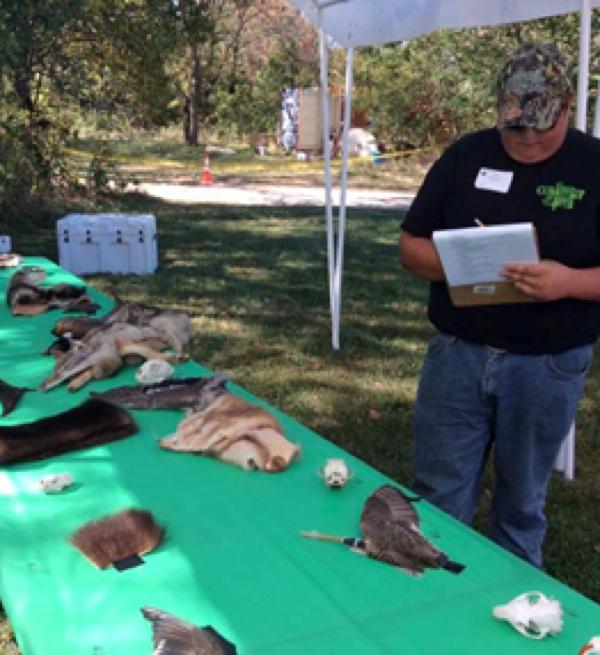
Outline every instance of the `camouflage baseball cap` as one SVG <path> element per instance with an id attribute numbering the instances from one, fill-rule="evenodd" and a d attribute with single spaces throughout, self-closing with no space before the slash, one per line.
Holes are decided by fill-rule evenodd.
<path id="1" fill-rule="evenodd" d="M 545 44 L 527 43 L 518 48 L 507 60 L 497 80 L 497 124 L 500 129 L 518 126 L 529 127 L 544 130 L 553 126 L 573 89 L 568 60 L 554 44 Z"/>

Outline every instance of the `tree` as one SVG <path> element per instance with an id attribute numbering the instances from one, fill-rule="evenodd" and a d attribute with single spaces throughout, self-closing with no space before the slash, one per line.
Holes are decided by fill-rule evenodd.
<path id="1" fill-rule="evenodd" d="M 495 119 L 494 90 L 496 76 L 506 55 L 520 43 L 530 40 L 554 42 L 576 62 L 579 19 L 577 13 L 568 15 L 496 27 L 436 31 L 406 42 L 358 50 L 355 60 L 355 91 L 354 106 L 368 113 L 371 127 L 378 139 L 399 147 L 447 143 L 465 132 L 493 124 Z M 593 29 L 600 27 L 600 11 L 594 10 Z M 592 60 L 592 71 L 600 62 Z"/>

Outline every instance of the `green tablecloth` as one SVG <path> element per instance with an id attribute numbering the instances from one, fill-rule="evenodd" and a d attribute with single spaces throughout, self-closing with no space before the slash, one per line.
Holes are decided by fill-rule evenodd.
<path id="1" fill-rule="evenodd" d="M 152 652 L 150 624 L 141 617 L 140 606 L 155 606 L 201 626 L 209 624 L 237 645 L 240 655 L 334 655 L 361 654 L 444 655 L 571 654 L 600 630 L 600 606 L 518 559 L 425 502 L 418 503 L 424 534 L 467 569 L 457 576 L 444 571 L 428 571 L 418 579 L 337 545 L 300 538 L 299 531 L 313 529 L 339 535 L 357 535 L 361 506 L 374 489 L 389 480 L 380 473 L 235 385 L 231 389 L 276 413 L 289 439 L 302 445 L 302 458 L 283 474 L 250 473 L 214 460 L 160 450 L 155 440 L 173 431 L 183 414 L 178 411 L 133 412 L 141 430 L 123 441 L 37 462 L 0 468 L 0 596 L 24 655 L 148 655 Z M 97 570 L 66 540 L 81 524 L 128 507 L 147 508 L 166 529 L 166 539 L 158 550 L 145 556 L 145 565 L 122 572 Z M 52 370 L 52 359 L 39 355 L 51 341 L 50 329 L 62 312 L 53 311 L 39 317 L 11 318 L 4 305 L 0 310 L 0 377 L 11 384 L 37 386 Z M 561 635 L 539 642 L 528 640 L 492 616 L 491 608 L 529 590 L 539 590 L 562 601 L 566 621 Z M 93 382 L 74 394 L 61 387 L 44 394 L 37 391 L 25 395 L 17 409 L 0 424 L 15 424 L 54 414 L 81 403 L 91 391 L 134 383 L 134 368 L 126 368 L 114 379 Z M 327 457 L 344 456 L 357 475 L 341 492 L 327 489 L 315 472 Z M 59 495 L 44 495 L 34 490 L 34 483 L 44 474 L 69 471 L 77 484 Z M 77 280 L 46 260 L 29 260 L 50 269 L 49 283 Z M 177 367 L 177 375 L 206 374 L 210 371 L 192 362 Z M 1 271 L 0 298 L 4 293 L 10 272 Z M 111 304 L 103 298 L 103 310 Z"/>

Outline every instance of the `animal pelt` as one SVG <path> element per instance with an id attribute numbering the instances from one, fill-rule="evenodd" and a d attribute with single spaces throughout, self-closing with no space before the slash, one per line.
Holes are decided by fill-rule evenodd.
<path id="1" fill-rule="evenodd" d="M 222 394 L 226 392 L 225 385 L 229 378 L 224 374 L 217 374 L 208 378 L 176 378 L 153 384 L 140 386 L 123 386 L 100 393 L 91 392 L 93 397 L 98 397 L 126 408 L 139 409 L 192 409 L 197 412 L 206 409 Z"/>
<path id="2" fill-rule="evenodd" d="M 154 329 L 159 336 L 178 353 L 182 353 L 184 347 L 189 341 L 191 330 L 191 322 L 188 315 L 181 311 L 151 307 L 136 303 L 121 303 L 103 317 L 96 319 L 77 317 L 59 320 L 54 327 L 53 332 L 56 336 L 61 336 L 68 332 L 76 339 L 82 338 L 94 329 L 108 326 L 114 323 L 126 323 L 140 327 L 148 326 Z"/>
<path id="3" fill-rule="evenodd" d="M 123 409 L 99 399 L 90 399 L 76 407 L 58 414 L 27 423 L 9 426 L 0 426 L 0 464 L 4 464 L 43 459 L 64 453 L 121 439 L 133 434 L 139 429 L 132 417 Z"/>
<path id="4" fill-rule="evenodd" d="M 230 393 L 223 393 L 208 408 L 191 414 L 181 421 L 175 434 L 159 441 L 160 446 L 166 449 L 210 455 L 246 469 L 258 469 L 270 472 L 280 472 L 287 468 L 300 451 L 299 446 L 286 440 L 279 422 L 264 410 Z"/>
<path id="5" fill-rule="evenodd" d="M 87 294 L 85 287 L 63 283 L 46 287 L 42 287 L 37 284 L 38 280 L 43 279 L 44 274 L 34 267 L 25 267 L 14 273 L 10 280 L 6 299 L 13 315 L 36 315 L 44 312 L 52 308 L 60 308 L 71 311 L 81 311 L 94 313 L 100 306 L 93 303 Z"/>
<path id="6" fill-rule="evenodd" d="M 6 416 L 12 412 L 19 402 L 24 393 L 25 393 L 31 389 L 12 386 L 0 379 L 0 402 L 2 405 L 2 416 Z"/>
<path id="7" fill-rule="evenodd" d="M 237 649 L 232 643 L 225 639 L 211 627 L 207 626 L 201 628 L 180 619 L 164 611 L 149 607 L 141 608 L 142 616 L 152 623 L 154 655 L 237 655 Z"/>
<path id="8" fill-rule="evenodd" d="M 0 269 L 5 268 L 12 268 L 17 266 L 21 263 L 22 259 L 20 255 L 13 253 L 4 253 L 0 255 Z"/>
<path id="9" fill-rule="evenodd" d="M 191 332 L 191 321 L 189 316 L 183 312 L 151 308 L 135 305 L 122 305 L 103 318 L 99 324 L 86 331 L 82 339 L 71 339 L 71 349 L 57 358 L 54 373 L 40 385 L 40 390 L 45 391 L 65 381 L 69 381 L 69 389 L 76 390 L 92 379 L 99 379 L 112 375 L 125 363 L 135 363 L 145 359 L 161 359 L 172 362 L 179 362 L 187 359 L 182 350 L 189 340 Z M 166 347 L 171 347 L 175 354 L 161 352 Z"/>
<path id="10" fill-rule="evenodd" d="M 58 320 L 53 328 L 52 332 L 56 337 L 68 336 L 75 339 L 80 339 L 86 335 L 90 330 L 103 324 L 102 318 L 94 318 L 79 316 L 77 317 L 64 317 Z"/>
<path id="11" fill-rule="evenodd" d="M 128 509 L 86 524 L 79 528 L 69 539 L 70 543 L 75 547 L 98 568 L 103 569 L 133 555 L 141 556 L 154 550 L 161 542 L 164 536 L 165 529 L 158 525 L 149 511 L 135 509 Z"/>
<path id="12" fill-rule="evenodd" d="M 427 568 L 439 569 L 443 568 L 454 573 L 460 573 L 465 567 L 448 559 L 447 555 L 431 544 L 422 534 L 419 527 L 419 517 L 411 502 L 400 490 L 388 485 L 383 485 L 370 496 L 365 503 L 360 520 L 360 527 L 364 537 L 365 552 L 371 557 L 398 567 L 413 575 L 419 575 Z"/>

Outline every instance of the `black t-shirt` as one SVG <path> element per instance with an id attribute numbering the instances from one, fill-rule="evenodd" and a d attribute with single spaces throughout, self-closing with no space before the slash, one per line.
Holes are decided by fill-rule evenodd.
<path id="1" fill-rule="evenodd" d="M 541 258 L 554 260 L 574 268 L 600 267 L 600 140 L 573 129 L 568 130 L 564 144 L 551 158 L 536 164 L 522 164 L 512 159 L 503 148 L 498 131 L 494 128 L 470 134 L 453 144 L 431 168 L 402 224 L 402 229 L 416 236 L 429 237 L 435 229 L 474 227 L 474 218 L 478 217 L 487 225 L 532 221 L 538 232 Z M 520 353 L 538 354 L 559 352 L 577 346 L 595 342 L 600 331 L 600 303 L 568 299 L 558 301 L 469 307 L 455 307 L 450 300 L 445 283 L 431 283 L 428 317 L 439 330 L 464 339 Z M 475 181 L 482 168 L 514 173 L 507 193 L 475 188 Z"/>

